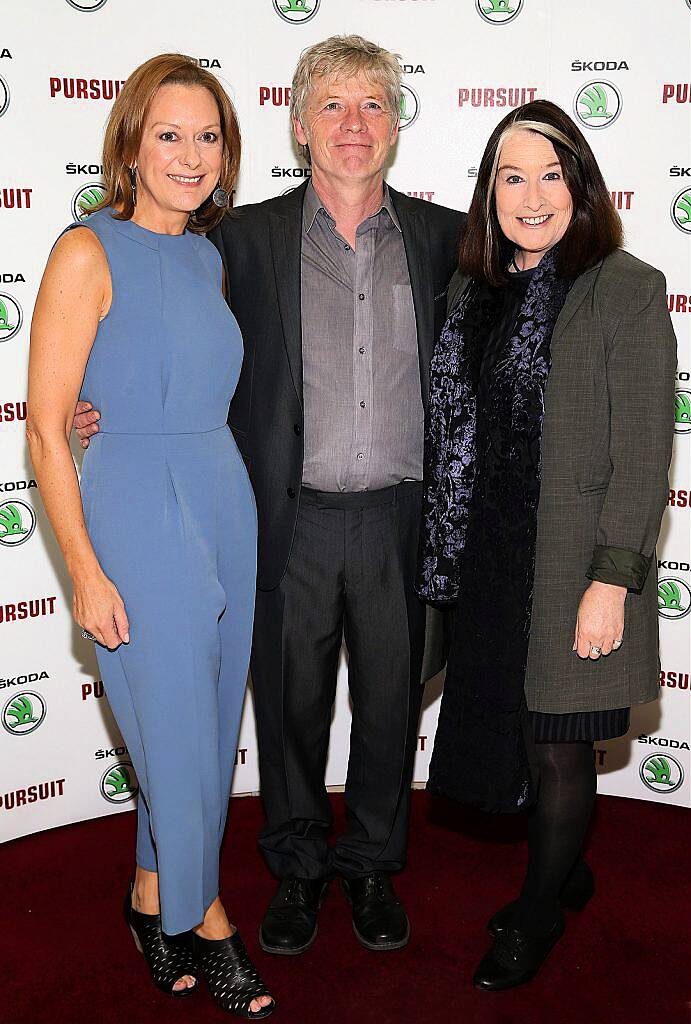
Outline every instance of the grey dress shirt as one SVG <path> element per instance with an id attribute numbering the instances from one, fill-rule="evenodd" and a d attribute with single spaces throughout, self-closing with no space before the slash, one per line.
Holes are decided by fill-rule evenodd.
<path id="1" fill-rule="evenodd" d="M 301 262 L 302 337 L 304 416 L 304 453 L 303 484 L 312 489 L 333 492 L 375 490 L 409 479 L 422 480 L 424 417 L 420 378 L 416 322 L 403 237 L 386 185 L 380 210 L 357 227 L 355 251 L 336 231 L 335 223 L 310 182 L 304 199 Z"/>

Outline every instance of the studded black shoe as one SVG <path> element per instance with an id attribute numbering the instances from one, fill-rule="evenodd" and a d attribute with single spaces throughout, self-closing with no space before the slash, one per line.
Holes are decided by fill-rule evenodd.
<path id="1" fill-rule="evenodd" d="M 149 915 L 138 912 L 132 906 L 133 883 L 131 883 L 125 898 L 124 911 L 126 921 L 132 933 L 136 947 L 144 956 L 154 983 L 161 991 L 178 998 L 190 996 L 196 991 L 197 985 L 177 990 L 172 986 L 185 975 L 196 977 L 196 973 L 191 944 L 191 933 L 187 932 L 179 936 L 167 936 L 162 930 L 160 915 Z"/>
<path id="2" fill-rule="evenodd" d="M 240 935 L 237 931 L 230 937 L 219 940 L 207 940 L 193 933 L 192 945 L 197 968 L 204 976 L 212 997 L 221 1009 L 246 1019 L 254 1020 L 268 1017 L 276 1007 L 274 997 L 269 1005 L 257 1011 L 249 1010 L 252 1000 L 271 995 L 251 961 Z"/>

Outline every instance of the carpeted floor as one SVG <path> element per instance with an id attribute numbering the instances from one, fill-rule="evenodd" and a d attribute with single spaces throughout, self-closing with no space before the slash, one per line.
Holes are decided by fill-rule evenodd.
<path id="1" fill-rule="evenodd" d="M 256 798 L 232 801 L 229 833 L 222 856 L 222 889 L 227 905 L 281 1005 L 272 1019 L 282 1024 L 431 1024 L 436 1021 L 475 1024 L 687 1024 L 691 1020 L 689 974 L 691 813 L 681 808 L 615 798 L 600 798 L 588 855 L 599 885 L 596 897 L 580 915 L 569 915 L 567 931 L 537 979 L 520 990 L 489 995 L 473 990 L 469 979 L 488 942 L 485 926 L 488 915 L 515 895 L 525 863 L 524 824 L 520 819 L 485 816 L 415 793 L 409 866 L 396 883 L 412 922 L 412 939 L 405 951 L 375 954 L 359 947 L 352 932 L 347 904 L 335 882 L 320 916 L 320 932 L 314 947 L 301 958 L 271 958 L 258 951 L 257 932 L 260 917 L 275 887 L 255 847 L 262 812 Z M 0 936 L 0 1023 L 5 1024 L 203 1024 L 235 1019 L 216 1009 L 204 988 L 191 999 L 175 1001 L 153 989 L 121 917 L 121 901 L 131 868 L 134 814 L 124 814 L 47 832 L 7 844 L 0 853 L 3 884 Z M 342 797 L 333 798 L 337 821 L 342 820 Z"/>

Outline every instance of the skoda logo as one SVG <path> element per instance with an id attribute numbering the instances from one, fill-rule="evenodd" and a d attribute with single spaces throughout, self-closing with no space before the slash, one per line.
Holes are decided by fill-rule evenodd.
<path id="1" fill-rule="evenodd" d="M 104 6 L 107 0 L 67 0 L 67 3 L 73 8 L 82 12 L 92 12 L 98 10 Z"/>
<path id="2" fill-rule="evenodd" d="M 0 116 L 2 116 L 8 109 L 10 101 L 10 93 L 9 88 L 5 80 L 0 75 Z"/>
<path id="3" fill-rule="evenodd" d="M 678 434 L 686 434 L 691 432 L 691 391 L 685 390 L 678 390 L 675 394 L 675 432 Z"/>
<path id="4" fill-rule="evenodd" d="M 657 793 L 669 794 L 680 788 L 684 779 L 684 769 L 677 759 L 668 754 L 662 755 L 656 754 L 644 758 L 640 765 L 639 773 L 642 781 L 646 787 Z"/>
<path id="5" fill-rule="evenodd" d="M 410 86 L 403 84 L 401 87 L 401 101 L 399 119 L 399 131 L 403 130 L 409 127 L 417 120 L 420 109 L 420 101 L 418 95 Z"/>
<path id="6" fill-rule="evenodd" d="M 513 20 L 522 11 L 524 0 L 476 0 L 476 8 L 481 17 L 490 24 L 505 24 Z"/>
<path id="7" fill-rule="evenodd" d="M 684 233 L 691 234 L 691 189 L 685 187 L 673 199 L 670 209 L 670 213 L 673 223 Z"/>
<path id="8" fill-rule="evenodd" d="M 102 201 L 105 194 L 105 185 L 101 182 L 92 182 L 81 187 L 74 195 L 72 201 L 72 213 L 74 221 L 78 222 L 83 220 L 91 213 L 93 208 Z"/>
<path id="9" fill-rule="evenodd" d="M 113 804 L 120 804 L 132 800 L 137 794 L 139 788 L 133 766 L 130 761 L 119 761 L 104 772 L 100 782 L 100 792 L 104 799 Z"/>
<path id="10" fill-rule="evenodd" d="M 279 16 L 285 21 L 294 24 L 301 24 L 311 20 L 318 12 L 321 0 L 273 0 L 274 7 Z"/>
<path id="11" fill-rule="evenodd" d="M 574 102 L 574 111 L 579 122 L 590 129 L 602 129 L 611 126 L 619 115 L 623 106 L 621 94 L 615 85 L 609 82 L 597 80 L 588 83 L 581 88 L 576 95 Z"/>
<path id="12" fill-rule="evenodd" d="M 36 518 L 34 510 L 23 501 L 13 500 L 0 503 L 0 546 L 9 547 L 18 546 L 28 541 L 34 532 L 36 525 Z"/>
<path id="13" fill-rule="evenodd" d="M 46 715 L 46 703 L 42 696 L 34 691 L 24 691 L 19 695 L 11 697 L 5 704 L 2 711 L 2 724 L 5 730 L 12 735 L 25 735 L 34 731 L 42 724 Z"/>
<path id="14" fill-rule="evenodd" d="M 0 293 L 0 343 L 11 340 L 18 333 L 22 325 L 23 317 L 21 308 L 17 300 L 8 294 L 4 293 Z"/>
<path id="15" fill-rule="evenodd" d="M 658 611 L 660 616 L 667 619 L 679 619 L 685 617 L 691 609 L 691 589 L 687 583 L 679 578 L 666 577 L 658 581 Z"/>

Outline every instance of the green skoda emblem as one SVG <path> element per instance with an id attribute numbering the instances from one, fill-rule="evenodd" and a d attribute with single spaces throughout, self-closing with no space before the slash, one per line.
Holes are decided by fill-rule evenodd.
<path id="1" fill-rule="evenodd" d="M 105 193 L 105 186 L 100 182 L 92 182 L 81 187 L 74 195 L 72 201 L 72 213 L 74 221 L 78 222 L 83 220 L 92 212 L 94 207 L 103 200 Z"/>
<path id="2" fill-rule="evenodd" d="M 46 703 L 41 695 L 33 691 L 25 691 L 20 694 L 12 697 L 5 703 L 2 713 L 2 725 L 7 732 L 12 735 L 25 735 L 34 731 L 42 724 L 46 715 Z"/>
<path id="3" fill-rule="evenodd" d="M 101 779 L 100 786 L 101 796 L 110 803 L 117 804 L 128 802 L 136 797 L 139 788 L 133 766 L 130 761 L 120 761 L 106 770 Z"/>
<path id="4" fill-rule="evenodd" d="M 420 101 L 418 95 L 410 86 L 403 84 L 401 87 L 401 99 L 399 115 L 399 132 L 413 125 L 419 116 L 420 108 Z"/>
<path id="5" fill-rule="evenodd" d="M 678 434 L 686 434 L 691 432 L 691 391 L 685 390 L 677 390 L 675 396 L 675 432 Z"/>
<path id="6" fill-rule="evenodd" d="M 671 205 L 670 212 L 671 217 L 676 227 L 684 233 L 691 234 L 691 189 L 685 188 L 674 197 Z"/>
<path id="7" fill-rule="evenodd" d="M 482 18 L 490 24 L 505 24 L 516 18 L 521 11 L 523 7 L 524 0 L 476 0 L 476 7 L 477 11 Z"/>
<path id="8" fill-rule="evenodd" d="M 600 129 L 608 127 L 615 122 L 622 109 L 622 99 L 618 88 L 608 81 L 592 81 L 583 86 L 576 95 L 574 102 L 574 111 L 579 122 L 590 129 Z"/>
<path id="9" fill-rule="evenodd" d="M 680 788 L 684 779 L 684 769 L 677 759 L 668 754 L 657 754 L 645 757 L 641 763 L 639 771 L 640 777 L 645 786 L 654 792 L 668 794 L 673 792 Z"/>
<path id="10" fill-rule="evenodd" d="M 18 546 L 28 541 L 35 531 L 36 523 L 36 517 L 33 509 L 26 502 L 15 500 L 0 503 L 0 547 L 11 547 Z"/>
<path id="11" fill-rule="evenodd" d="M 679 619 L 685 617 L 691 609 L 691 589 L 687 583 L 679 578 L 667 577 L 659 580 L 658 585 L 658 612 L 661 617 L 669 619 Z"/>
<path id="12" fill-rule="evenodd" d="M 294 24 L 300 24 L 309 21 L 317 14 L 321 0 L 273 0 L 273 4 L 277 13 L 284 21 Z"/>
<path id="13" fill-rule="evenodd" d="M 21 327 L 23 322 L 22 310 L 17 300 L 8 294 L 4 293 L 0 293 L 0 343 L 10 340 L 17 334 Z"/>

